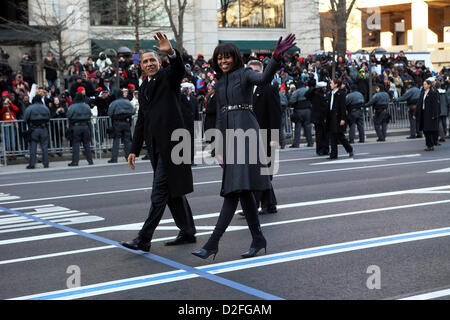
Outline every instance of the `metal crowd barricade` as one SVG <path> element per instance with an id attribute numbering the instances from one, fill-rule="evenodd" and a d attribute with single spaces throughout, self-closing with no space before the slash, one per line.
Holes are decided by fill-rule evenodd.
<path id="1" fill-rule="evenodd" d="M 389 128 L 394 129 L 398 129 L 409 128 L 409 114 L 408 116 L 409 109 L 406 102 L 391 102 L 388 106 L 387 112 L 389 113 L 391 117 L 390 121 L 388 125 L 388 131 Z M 374 123 L 373 119 L 374 117 L 374 113 L 373 108 L 364 108 L 364 124 L 365 130 L 374 130 Z"/>

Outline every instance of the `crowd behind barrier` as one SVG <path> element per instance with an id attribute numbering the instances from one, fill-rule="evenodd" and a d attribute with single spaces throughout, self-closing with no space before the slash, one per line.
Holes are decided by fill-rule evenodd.
<path id="1" fill-rule="evenodd" d="M 34 59 L 28 54 L 24 54 L 19 70 L 13 70 L 8 63 L 8 54 L 0 48 L 0 82 L 1 102 L 0 115 L 2 163 L 7 164 L 9 159 L 27 154 L 29 145 L 23 137 L 27 127 L 23 120 L 24 113 L 34 97 L 39 95 L 44 105 L 49 108 L 51 116 L 49 127 L 49 152 L 59 154 L 71 151 L 71 144 L 67 137 L 68 124 L 66 114 L 76 94 L 82 92 L 91 108 L 93 115 L 91 122 L 91 146 L 96 158 L 101 158 L 104 151 L 111 148 L 112 139 L 108 137 L 107 130 L 111 125 L 111 121 L 107 115 L 109 106 L 118 95 L 127 99 L 134 105 L 136 115 L 139 108 L 138 96 L 141 77 L 139 58 L 143 51 L 128 55 L 119 55 L 117 62 L 102 52 L 97 56 L 88 57 L 82 64 L 80 57 L 75 57 L 63 74 L 63 78 L 59 80 L 58 62 L 50 51 L 43 60 L 46 84 L 37 84 L 35 75 L 37 66 Z M 433 72 L 420 61 L 408 61 L 403 52 L 396 54 L 387 54 L 378 60 L 375 55 L 363 56 L 349 54 L 335 58 L 335 67 L 333 71 L 333 56 L 329 53 L 302 56 L 298 53 L 283 56 L 282 66 L 273 79 L 272 84 L 280 89 L 280 100 L 284 97 L 287 102 L 296 90 L 318 82 L 326 83 L 328 89 L 333 74 L 343 82 L 342 89 L 348 92 L 356 90 L 362 93 L 366 104 L 378 87 L 389 94 L 390 100 L 388 111 L 391 117 L 389 128 L 409 128 L 407 102 L 400 102 L 410 86 L 421 88 L 424 80 L 432 78 L 436 86 L 433 90 L 445 91 L 446 97 L 450 97 L 450 68 L 444 68 L 437 73 Z M 216 78 L 211 66 L 211 61 L 206 61 L 203 55 L 199 53 L 195 59 L 184 50 L 182 56 L 185 66 L 185 76 L 181 84 L 181 95 L 189 98 L 183 107 L 188 109 L 194 120 L 205 122 L 206 109 L 214 94 Z M 288 104 L 283 112 L 284 129 L 286 138 L 292 137 L 294 132 L 291 117 L 293 106 Z M 373 129 L 374 108 L 363 108 L 365 130 Z M 270 55 L 260 55 L 252 54 L 244 57 L 244 61 L 259 60 L 266 66 L 270 60 Z M 168 58 L 162 55 L 162 63 L 165 68 L 168 64 Z M 448 118 L 448 108 L 441 116 Z M 448 132 L 448 122 L 445 120 L 445 132 Z"/>

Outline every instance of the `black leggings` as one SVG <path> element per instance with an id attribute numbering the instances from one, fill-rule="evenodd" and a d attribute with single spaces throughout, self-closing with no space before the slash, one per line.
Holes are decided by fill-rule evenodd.
<path id="1" fill-rule="evenodd" d="M 251 231 L 256 229 L 260 231 L 258 213 L 254 196 L 252 192 L 248 191 L 244 191 L 232 194 L 225 196 L 222 208 L 219 217 L 212 235 L 203 248 L 210 250 L 216 248 L 221 237 L 230 223 L 236 211 L 239 200 L 243 210 L 249 227 Z M 254 232 L 252 232 L 252 237 L 255 237 Z"/>

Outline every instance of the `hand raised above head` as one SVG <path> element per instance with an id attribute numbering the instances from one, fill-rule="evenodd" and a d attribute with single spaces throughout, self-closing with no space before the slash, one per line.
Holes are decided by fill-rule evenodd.
<path id="1" fill-rule="evenodd" d="M 173 55 L 174 51 L 172 46 L 166 35 L 161 33 L 162 32 L 158 32 L 154 35 L 154 39 L 157 41 L 158 45 L 159 46 L 154 45 L 153 47 L 158 50 L 164 52 L 168 53 L 169 55 Z"/>
<path id="2" fill-rule="evenodd" d="M 284 39 L 284 41 L 282 37 L 280 37 L 277 43 L 274 53 L 273 57 L 278 61 L 284 53 L 297 44 L 295 42 L 296 38 L 294 34 L 290 34 Z"/>

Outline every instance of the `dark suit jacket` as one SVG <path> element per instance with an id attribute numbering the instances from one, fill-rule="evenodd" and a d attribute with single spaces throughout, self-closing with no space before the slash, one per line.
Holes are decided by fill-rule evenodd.
<path id="1" fill-rule="evenodd" d="M 183 129 L 185 128 L 180 106 L 180 84 L 185 71 L 180 52 L 176 51 L 176 57 L 170 60 L 170 66 L 159 71 L 151 80 L 145 79 L 139 89 L 139 101 L 140 107 L 133 137 L 131 152 L 138 156 L 145 140 L 147 146 L 152 146 L 152 151 L 150 155 L 153 164 L 157 163 L 156 153 L 158 153 L 162 158 L 167 175 L 169 191 L 170 196 L 174 197 L 183 195 L 193 191 L 193 184 L 192 173 L 190 164 L 174 164 L 171 159 L 171 154 L 173 147 L 180 143 L 180 141 L 171 141 L 172 133 L 177 129 Z"/>
<path id="2" fill-rule="evenodd" d="M 281 124 L 281 119 L 282 113 L 279 94 L 278 89 L 270 84 L 258 85 L 253 95 L 253 102 L 252 102 L 256 118 L 261 129 L 267 129 L 267 142 L 266 149 L 269 157 L 270 155 L 270 141 L 276 138 L 271 136 L 271 129 L 276 129 L 280 130 Z"/>
<path id="3" fill-rule="evenodd" d="M 345 132 L 347 126 L 340 126 L 340 121 L 342 120 L 346 121 L 347 117 L 346 110 L 346 95 L 343 90 L 339 89 L 334 95 L 332 109 L 328 108 L 327 115 L 327 126 L 328 130 L 332 133 Z M 330 96 L 328 101 L 331 103 L 331 99 L 332 92 L 329 93 Z"/>

